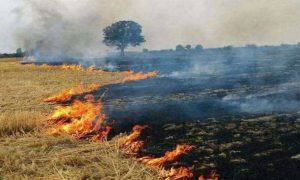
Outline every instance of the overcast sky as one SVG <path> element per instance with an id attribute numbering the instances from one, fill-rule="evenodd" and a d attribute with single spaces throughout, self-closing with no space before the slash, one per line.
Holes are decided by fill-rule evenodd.
<path id="1" fill-rule="evenodd" d="M 82 41 L 87 47 L 99 44 L 99 49 L 106 49 L 101 43 L 101 30 L 106 26 L 118 20 L 133 20 L 139 23 L 143 26 L 143 33 L 147 42 L 142 46 L 150 49 L 173 48 L 178 44 L 202 44 L 206 47 L 215 47 L 228 45 L 265 44 L 296 43 L 300 41 L 300 0 L 1 0 L 0 3 L 0 52 L 6 52 L 15 51 L 16 48 L 25 46 L 24 40 L 27 44 L 37 40 L 32 37 L 44 38 L 41 33 L 49 33 L 58 32 L 62 36 L 56 35 L 57 40 L 66 38 L 69 35 L 68 40 L 63 41 L 63 46 L 72 46 L 72 44 L 68 44 L 69 40 L 74 38 L 78 41 Z M 65 23 L 62 30 L 61 25 L 57 31 L 53 25 L 55 20 Z M 54 31 L 45 31 L 50 28 Z M 42 11 L 50 11 L 45 14 Z M 47 19 L 40 18 L 41 16 Z"/>

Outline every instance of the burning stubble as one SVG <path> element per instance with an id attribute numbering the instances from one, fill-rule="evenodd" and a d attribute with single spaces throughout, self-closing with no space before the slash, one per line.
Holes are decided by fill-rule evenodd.
<path id="1" fill-rule="evenodd" d="M 82 84 L 74 87 L 70 89 L 66 89 L 62 91 L 55 95 L 49 97 L 44 100 L 44 102 L 53 103 L 63 103 L 72 99 L 72 97 L 87 94 L 89 95 L 85 95 L 86 102 L 76 99 L 71 105 L 65 106 L 60 105 L 55 107 L 55 110 L 51 116 L 50 115 L 49 121 L 55 126 L 50 130 L 50 134 L 68 134 L 76 137 L 77 138 L 84 138 L 87 134 L 95 132 L 98 134 L 91 138 L 92 141 L 99 140 L 103 140 L 107 136 L 111 129 L 110 127 L 104 124 L 105 116 L 102 112 L 102 104 L 101 99 L 97 102 L 94 101 L 94 97 L 88 93 L 90 93 L 102 86 L 100 84 L 93 83 L 84 88 Z M 124 76 L 122 83 L 130 81 L 136 81 L 145 79 L 156 76 L 156 72 L 142 73 L 140 72 L 136 73 L 132 71 L 124 71 L 126 72 L 121 72 Z M 79 71 L 89 73 L 93 72 L 102 75 L 103 71 L 97 69 L 93 66 L 86 68 L 86 69 L 78 65 L 61 65 L 60 68 L 67 71 Z"/>
<path id="2" fill-rule="evenodd" d="M 106 124 L 106 117 L 102 110 L 103 106 L 101 100 L 95 101 L 93 95 L 87 95 L 84 100 L 79 100 L 77 99 L 69 105 L 64 106 L 60 105 L 56 106 L 52 115 L 50 116 L 49 121 L 52 127 L 50 128 L 49 133 L 53 135 L 58 135 L 62 136 L 66 135 L 70 135 L 78 139 L 87 139 L 94 142 L 102 142 L 106 139 L 112 128 Z M 139 156 L 139 152 L 144 145 L 144 141 L 138 139 L 144 129 L 149 126 L 134 125 L 132 133 L 119 139 L 120 148 L 124 150 L 125 153 L 137 159 L 137 161 L 158 172 L 159 176 L 164 179 L 169 180 L 173 179 L 192 178 L 193 174 L 192 169 L 185 167 L 178 167 L 176 168 L 172 166 L 170 169 L 166 169 L 165 165 L 176 161 L 178 157 L 189 152 L 193 149 L 193 146 L 179 143 L 173 151 L 167 151 L 164 156 L 160 157 L 144 156 L 137 158 Z M 48 98 L 46 102 L 51 102 L 58 103 L 62 102 L 62 98 L 56 98 L 59 97 L 68 97 L 67 100 L 70 100 L 73 95 L 78 94 L 82 94 L 86 92 L 83 88 L 78 88 L 79 90 L 73 88 L 72 91 L 61 91 L 63 92 L 67 92 L 67 96 L 61 96 L 66 94 L 64 93 L 59 93 L 55 98 L 55 96 Z M 122 82 L 135 81 L 148 78 L 156 75 L 155 71 L 147 74 L 139 73 L 135 73 L 132 71 L 128 72 L 124 72 L 126 75 Z M 70 70 L 80 71 L 85 71 L 81 68 L 72 68 Z M 64 68 L 65 70 L 69 70 L 70 68 Z M 217 180 L 218 176 L 214 179 Z"/>

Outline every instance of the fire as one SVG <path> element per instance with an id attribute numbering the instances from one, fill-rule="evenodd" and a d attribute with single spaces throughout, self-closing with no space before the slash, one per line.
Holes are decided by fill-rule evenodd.
<path id="1" fill-rule="evenodd" d="M 74 87 L 70 89 L 66 89 L 62 91 L 55 95 L 49 97 L 44 100 L 44 102 L 53 103 L 59 103 L 71 100 L 71 98 L 75 95 L 79 95 L 85 93 L 89 93 L 93 91 L 94 91 L 100 87 L 100 84 L 92 83 L 86 88 L 84 88 L 82 84 L 78 86 Z"/>
<path id="2" fill-rule="evenodd" d="M 97 70 L 95 65 L 93 65 L 89 66 L 86 70 L 89 72 L 92 72 L 96 70 Z"/>
<path id="3" fill-rule="evenodd" d="M 125 149 L 126 153 L 132 155 L 136 155 L 143 146 L 144 145 L 144 141 L 139 141 L 137 140 L 143 130 L 149 126 L 147 126 L 135 125 L 132 130 L 133 132 L 129 135 L 124 137 L 119 140 L 121 148 Z"/>
<path id="4" fill-rule="evenodd" d="M 166 180 L 172 180 L 185 179 L 189 179 L 193 177 L 193 172 L 189 168 L 183 167 L 175 168 L 173 167 L 169 170 L 164 170 L 166 169 L 161 170 L 160 174 L 159 172 L 160 177 L 161 177 Z"/>
<path id="5" fill-rule="evenodd" d="M 71 65 L 64 64 L 60 67 L 64 70 L 68 70 L 77 71 L 84 71 L 85 69 L 80 65 L 75 65 L 73 64 Z"/>
<path id="6" fill-rule="evenodd" d="M 199 180 L 218 180 L 219 179 L 217 175 L 215 170 L 214 170 L 210 172 L 209 177 L 205 178 L 202 174 L 198 179 Z"/>
<path id="7" fill-rule="evenodd" d="M 192 150 L 193 147 L 188 145 L 182 144 L 184 145 L 177 145 L 176 149 L 175 150 L 170 152 L 166 152 L 164 157 L 159 158 L 155 158 L 148 156 L 140 158 L 139 159 L 140 161 L 149 167 L 153 168 L 153 169 L 158 171 L 159 175 L 162 179 L 168 180 L 172 180 L 183 179 L 192 178 L 193 176 L 192 170 L 188 168 L 184 167 L 174 168 L 173 166 L 170 170 L 162 169 L 158 169 L 167 163 L 176 160 L 179 156 Z M 138 141 L 138 138 L 143 130 L 149 126 L 147 126 L 135 125 L 132 130 L 132 133 L 127 136 L 123 137 L 119 140 L 121 149 L 125 149 L 125 153 L 131 155 L 136 156 L 144 144 L 144 141 Z"/>
<path id="8" fill-rule="evenodd" d="M 98 130 L 98 134 L 95 134 L 97 135 L 91 137 L 90 141 L 94 142 L 99 141 L 101 142 L 105 140 L 112 129 L 110 126 L 106 126 L 102 129 Z"/>
<path id="9" fill-rule="evenodd" d="M 56 94 L 45 99 L 44 98 L 44 102 L 53 103 L 60 103 L 68 101 L 74 96 L 86 93 L 90 93 L 101 87 L 101 85 L 96 83 L 92 83 L 86 88 L 84 88 L 82 84 L 74 87 L 70 89 L 66 89 Z M 122 72 L 125 76 L 122 80 L 123 83 L 129 81 L 134 81 L 146 79 L 157 75 L 157 72 L 142 73 L 140 72 L 136 73 L 133 71 L 124 71 L 126 72 Z M 84 71 L 85 69 L 83 68 L 79 65 L 62 65 L 62 69 L 69 70 Z M 91 72 L 95 72 L 93 71 L 100 72 L 104 72 L 101 70 L 96 70 L 96 66 L 90 66 L 90 67 L 86 69 L 86 71 Z"/>
<path id="10" fill-rule="evenodd" d="M 105 141 L 112 128 L 104 122 L 106 118 L 104 113 L 102 113 L 103 106 L 101 101 L 95 101 L 92 95 L 87 95 L 84 101 L 74 100 L 72 104 L 66 106 L 58 105 L 49 119 L 53 126 L 50 130 L 50 134 L 55 135 L 60 135 L 67 134 L 79 138 L 83 138 L 94 142 Z M 193 178 L 193 173 L 191 169 L 186 167 L 171 167 L 171 169 L 164 169 L 165 165 L 176 160 L 180 156 L 189 152 L 193 149 L 193 146 L 182 144 L 177 145 L 175 150 L 166 152 L 162 157 L 157 158 L 150 156 L 144 156 L 137 159 L 140 162 L 157 172 L 161 178 L 167 180 L 188 179 Z M 135 125 L 132 130 L 132 133 L 119 139 L 120 147 L 128 154 L 136 158 L 139 152 L 144 145 L 144 141 L 138 140 L 143 130 L 149 126 Z M 80 95 L 86 93 L 90 93 L 100 87 L 100 85 L 95 83 L 85 87 L 82 85 L 77 86 L 70 89 L 66 89 L 59 93 L 44 100 L 46 102 L 53 102 L 58 103 L 68 101 L 70 101 L 74 95 Z M 121 72 L 124 77 L 121 82 L 135 81 L 149 78 L 157 75 L 157 72 L 142 73 L 142 72 L 127 71 L 125 72 Z M 97 70 L 95 66 L 91 66 L 86 69 L 79 65 L 62 65 L 61 68 L 65 70 L 92 72 L 104 72 L 101 70 Z M 215 171 L 212 172 L 207 180 L 218 180 L 218 178 Z M 198 180 L 205 180 L 204 176 L 200 176 Z"/>
<path id="11" fill-rule="evenodd" d="M 121 73 L 125 76 L 122 81 L 123 82 L 134 81 L 146 79 L 150 77 L 156 76 L 157 74 L 157 72 L 156 71 L 145 73 L 139 72 L 135 72 L 130 70 L 128 71 L 119 72 Z M 95 65 L 92 65 L 87 68 L 85 68 L 80 65 L 75 65 L 73 64 L 71 65 L 64 64 L 60 67 L 64 70 L 78 71 L 89 72 L 95 72 L 100 73 L 100 74 L 104 72 L 102 69 L 97 69 Z"/>
<path id="12" fill-rule="evenodd" d="M 157 72 L 155 71 L 146 73 L 138 72 L 137 73 L 133 71 L 124 71 L 126 72 L 122 72 L 125 76 L 122 81 L 124 84 L 124 82 L 133 81 L 143 80 L 148 78 L 153 77 L 157 75 Z"/>
<path id="13" fill-rule="evenodd" d="M 50 134 L 68 134 L 78 138 L 82 137 L 89 133 L 96 132 L 102 128 L 100 128 L 105 120 L 105 114 L 102 113 L 102 102 L 94 102 L 93 96 L 91 95 L 86 97 L 87 101 L 85 102 L 79 100 L 75 100 L 71 105 L 67 106 L 57 106 L 53 114 L 49 119 L 50 122 L 54 123 L 54 127 L 50 129 Z M 92 123 L 97 122 L 97 127 Z M 106 127 L 106 133 L 108 130 Z"/>
<path id="14" fill-rule="evenodd" d="M 80 65 L 73 65 L 75 64 L 70 65 L 64 64 L 60 67 L 64 70 L 79 71 L 88 72 L 92 72 L 103 73 L 104 71 L 100 69 L 97 69 L 95 65 L 92 65 L 86 68 L 85 68 Z"/>
<path id="15" fill-rule="evenodd" d="M 138 159 L 140 160 L 140 161 L 150 167 L 160 167 L 168 162 L 170 162 L 176 160 L 180 155 L 185 154 L 193 149 L 193 146 L 188 145 L 184 144 L 180 144 L 182 145 L 177 145 L 176 149 L 172 151 L 167 151 L 163 157 L 158 158 L 154 158 L 150 156 L 146 156 Z"/>
<path id="16" fill-rule="evenodd" d="M 88 90 L 83 93 L 91 93 L 89 92 L 94 91 L 98 89 L 101 85 L 96 83 L 93 83 L 88 86 Z"/>

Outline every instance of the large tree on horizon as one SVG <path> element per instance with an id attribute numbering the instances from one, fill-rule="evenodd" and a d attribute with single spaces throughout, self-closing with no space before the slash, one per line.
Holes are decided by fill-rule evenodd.
<path id="1" fill-rule="evenodd" d="M 142 26 L 137 23 L 133 21 L 119 21 L 103 29 L 104 40 L 102 41 L 108 46 L 117 47 L 117 49 L 121 50 L 121 56 L 125 56 L 125 50 L 129 45 L 134 47 L 139 45 L 145 41 L 144 37 L 141 35 L 142 31 Z"/>

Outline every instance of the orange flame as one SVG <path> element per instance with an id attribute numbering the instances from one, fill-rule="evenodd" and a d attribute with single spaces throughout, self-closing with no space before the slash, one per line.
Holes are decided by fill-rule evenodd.
<path id="1" fill-rule="evenodd" d="M 166 180 L 172 180 L 185 179 L 189 179 L 193 177 L 192 169 L 191 171 L 189 168 L 183 167 L 175 168 L 173 167 L 169 170 L 164 170 L 166 169 L 161 170 L 160 174 L 159 172 L 160 177 Z"/>
<path id="2" fill-rule="evenodd" d="M 90 141 L 94 142 L 98 141 L 103 142 L 105 140 L 112 129 L 110 126 L 105 126 L 103 129 L 99 130 L 98 134 L 94 136 L 91 137 Z"/>
<path id="3" fill-rule="evenodd" d="M 57 106 L 53 114 L 48 120 L 56 125 L 50 130 L 50 134 L 68 134 L 80 138 L 87 134 L 100 129 L 105 119 L 105 114 L 102 113 L 102 102 L 94 102 L 93 96 L 91 95 L 86 97 L 87 102 L 83 102 L 79 100 L 75 100 L 70 106 Z M 97 122 L 97 126 L 93 126 L 93 122 Z"/>
<path id="4" fill-rule="evenodd" d="M 157 75 L 157 72 L 155 71 L 146 73 L 138 72 L 137 73 L 133 71 L 124 71 L 126 72 L 122 72 L 125 76 L 122 81 L 124 84 L 124 82 L 133 81 L 143 80 L 148 78 L 153 77 Z"/>
<path id="5" fill-rule="evenodd" d="M 71 98 L 75 95 L 79 95 L 85 93 L 89 93 L 93 91 L 94 91 L 100 87 L 100 84 L 92 83 L 87 88 L 86 90 L 83 86 L 84 85 L 81 85 L 74 87 L 70 89 L 66 89 L 62 91 L 55 95 L 49 97 L 44 100 L 44 102 L 53 103 L 59 103 L 71 100 Z"/>
<path id="6" fill-rule="evenodd" d="M 132 155 L 136 155 L 140 150 L 143 146 L 144 145 L 144 141 L 139 141 L 137 140 L 143 130 L 149 126 L 147 126 L 135 125 L 132 130 L 134 131 L 129 135 L 124 137 L 119 140 L 121 148 L 125 149 L 125 152 L 128 154 Z"/>
<path id="7" fill-rule="evenodd" d="M 139 72 L 135 72 L 130 70 L 128 71 L 119 72 L 121 73 L 125 76 L 123 80 L 121 81 L 125 82 L 130 81 L 134 81 L 146 79 L 150 77 L 156 76 L 157 74 L 157 72 L 156 71 L 145 73 Z M 87 68 L 85 68 L 80 65 L 75 65 L 73 64 L 71 65 L 64 64 L 60 67 L 64 70 L 78 71 L 93 72 L 103 73 L 104 71 L 101 69 L 97 69 L 95 65 L 92 65 Z"/>
<path id="8" fill-rule="evenodd" d="M 70 106 L 59 106 L 55 107 L 55 111 L 49 119 L 54 125 L 54 127 L 50 129 L 50 133 L 55 135 L 68 134 L 78 138 L 86 137 L 93 133 L 97 134 L 88 139 L 91 141 L 104 141 L 112 129 L 110 126 L 105 125 L 105 114 L 102 113 L 102 105 L 101 101 L 95 102 L 92 95 L 86 96 L 86 101 L 75 100 Z M 167 163 L 174 161 L 180 156 L 192 150 L 193 146 L 182 144 L 176 146 L 176 149 L 172 151 L 167 151 L 163 157 L 156 158 L 149 156 L 145 156 L 138 159 L 143 164 L 159 172 L 160 177 L 167 180 L 187 179 L 193 177 L 192 170 L 186 167 L 172 168 L 168 170 L 159 168 L 162 167 Z M 139 141 L 138 139 L 142 132 L 147 126 L 134 125 L 132 133 L 124 137 L 119 140 L 121 149 L 125 149 L 125 153 L 129 154 L 136 157 L 136 156 L 144 144 L 144 141 Z M 91 84 L 88 88 L 84 88 L 82 85 L 69 89 L 63 91 L 56 95 L 50 97 L 44 100 L 46 102 L 64 102 L 71 99 L 73 95 L 79 95 L 85 93 L 90 93 L 101 86 L 98 84 Z M 124 72 L 120 72 L 125 76 L 122 81 L 123 83 L 129 81 L 134 81 L 146 79 L 157 75 L 157 72 L 142 73 L 142 72 L 135 73 L 134 71 L 128 71 Z M 62 69 L 68 70 L 92 72 L 104 72 L 101 70 L 97 70 L 95 66 L 90 66 L 89 68 L 85 69 L 79 65 L 62 65 Z M 209 180 L 218 180 L 215 171 L 211 173 Z M 200 176 L 198 180 L 203 180 L 205 176 Z"/>
<path id="9" fill-rule="evenodd" d="M 64 70 L 68 70 L 77 71 L 84 71 L 85 69 L 80 65 L 75 65 L 73 64 L 71 65 L 64 64 L 60 67 Z"/>
<path id="10" fill-rule="evenodd" d="M 89 66 L 86 70 L 89 72 L 92 72 L 97 70 L 95 65 L 93 65 Z"/>
<path id="11" fill-rule="evenodd" d="M 219 179 L 217 175 L 215 170 L 213 170 L 213 172 L 212 170 L 207 178 L 206 178 L 202 175 L 197 179 L 199 180 L 218 180 Z"/>
<path id="12" fill-rule="evenodd" d="M 181 145 L 177 145 L 176 149 L 172 151 L 167 151 L 163 157 L 158 158 L 154 158 L 150 156 L 146 156 L 138 159 L 140 160 L 140 161 L 148 166 L 153 167 L 159 167 L 167 163 L 175 160 L 181 155 L 186 153 L 192 150 L 193 148 L 193 146 L 183 144 Z"/>
<path id="13" fill-rule="evenodd" d="M 166 163 L 172 161 L 176 159 L 182 154 L 186 153 L 192 150 L 193 147 L 188 145 L 177 145 L 176 149 L 175 150 L 170 152 L 166 152 L 164 157 L 159 158 L 155 158 L 148 156 L 140 158 L 138 159 L 143 163 L 144 163 L 148 166 L 155 169 L 159 172 L 159 176 L 164 179 L 169 180 L 174 180 L 193 177 L 193 175 L 192 171 L 188 168 L 184 167 L 175 168 L 173 167 L 169 170 L 161 169 L 163 170 L 157 169 L 162 166 Z M 121 148 L 125 149 L 125 153 L 129 154 L 133 156 L 136 156 L 144 144 L 144 141 L 139 141 L 137 140 L 143 130 L 149 126 L 147 126 L 135 125 L 133 128 L 132 133 L 127 136 L 124 137 L 119 140 Z"/>
<path id="14" fill-rule="evenodd" d="M 70 89 L 66 89 L 56 94 L 45 99 L 44 102 L 53 103 L 59 103 L 71 100 L 71 98 L 75 95 L 79 95 L 85 93 L 90 93 L 95 90 L 99 88 L 101 86 L 98 84 L 94 83 L 90 85 L 89 85 L 87 89 L 84 88 L 82 84 L 78 86 L 74 87 Z M 135 73 L 134 71 L 123 71 L 125 72 L 120 72 L 125 76 L 122 80 L 123 83 L 129 81 L 134 81 L 146 79 L 157 75 L 157 72 L 142 73 L 142 72 Z M 65 64 L 60 67 L 65 70 L 84 71 L 85 71 L 84 67 L 83 69 L 80 65 L 65 65 Z M 104 72 L 101 70 L 97 70 L 95 66 L 90 66 L 90 67 L 86 69 L 86 71 L 91 72 L 95 72 L 93 71 L 100 72 Z"/>
<path id="15" fill-rule="evenodd" d="M 60 66 L 63 70 L 79 71 L 94 72 L 101 73 L 105 72 L 103 70 L 99 69 L 97 69 L 95 65 L 92 65 L 87 68 L 85 68 L 80 65 L 75 65 L 73 64 L 71 65 L 64 64 Z"/>

